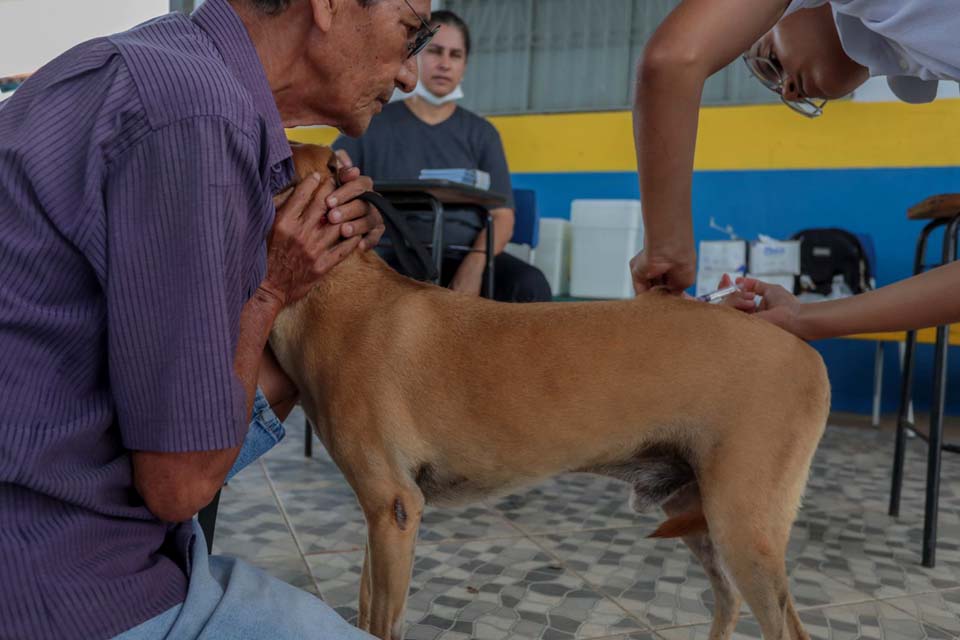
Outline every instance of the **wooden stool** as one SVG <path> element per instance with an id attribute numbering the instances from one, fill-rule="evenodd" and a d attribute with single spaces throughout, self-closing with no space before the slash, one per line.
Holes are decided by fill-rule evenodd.
<path id="1" fill-rule="evenodd" d="M 943 451 L 960 452 L 959 446 L 943 442 L 943 415 L 945 406 L 947 361 L 949 342 L 949 325 L 936 327 L 935 354 L 932 401 L 929 434 L 917 433 L 928 443 L 928 458 L 922 560 L 924 567 L 935 567 L 941 463 Z M 924 261 L 929 234 L 936 228 L 945 227 L 941 261 L 937 266 L 957 260 L 958 234 L 960 227 L 960 194 L 946 194 L 929 198 L 909 209 L 907 218 L 915 220 L 932 220 L 923 229 L 917 241 L 913 275 L 921 274 L 926 268 Z M 898 415 L 889 515 L 897 517 L 899 513 L 907 432 L 914 427 L 907 411 L 910 406 L 917 336 L 917 331 L 908 331 L 904 356 L 900 403 Z"/>

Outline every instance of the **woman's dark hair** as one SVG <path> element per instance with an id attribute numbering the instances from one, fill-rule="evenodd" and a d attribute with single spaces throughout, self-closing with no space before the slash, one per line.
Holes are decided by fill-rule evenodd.
<path id="1" fill-rule="evenodd" d="M 429 21 L 431 25 L 442 25 L 454 27 L 460 30 L 464 41 L 465 55 L 469 57 L 471 46 L 471 41 L 469 29 L 467 25 L 458 15 L 451 11 L 447 10 L 438 10 L 433 12 Z"/>

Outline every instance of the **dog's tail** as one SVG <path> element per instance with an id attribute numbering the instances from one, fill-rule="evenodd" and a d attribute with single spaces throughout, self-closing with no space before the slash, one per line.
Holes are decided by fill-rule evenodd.
<path id="1" fill-rule="evenodd" d="M 670 518 L 659 526 L 648 538 L 677 538 L 708 531 L 708 524 L 704 514 L 700 508 L 694 511 L 689 511 L 682 513 Z"/>

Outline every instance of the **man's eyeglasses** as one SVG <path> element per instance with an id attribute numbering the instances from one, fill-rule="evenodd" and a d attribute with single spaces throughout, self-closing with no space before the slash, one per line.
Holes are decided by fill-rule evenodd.
<path id="1" fill-rule="evenodd" d="M 826 99 L 815 101 L 803 96 L 795 100 L 787 99 L 783 94 L 784 81 L 783 76 L 778 66 L 768 58 L 749 54 L 745 54 L 741 57 L 752 75 L 766 87 L 779 95 L 782 102 L 792 110 L 808 118 L 815 118 L 822 115 L 824 106 L 828 103 Z"/>
<path id="2" fill-rule="evenodd" d="M 414 13 L 420 21 L 422 26 L 417 32 L 413 41 L 407 44 L 408 52 L 407 60 L 417 55 L 427 46 L 434 36 L 440 30 L 440 25 L 432 29 L 427 22 L 414 8 L 408 0 L 404 0 L 406 4 Z"/>

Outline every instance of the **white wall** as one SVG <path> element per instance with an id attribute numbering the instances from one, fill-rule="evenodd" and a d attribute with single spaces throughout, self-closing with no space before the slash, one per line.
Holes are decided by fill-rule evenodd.
<path id="1" fill-rule="evenodd" d="M 0 77 L 32 72 L 62 52 L 79 43 L 91 38 L 124 30 L 148 19 L 168 12 L 170 0 L 0 0 Z"/>

